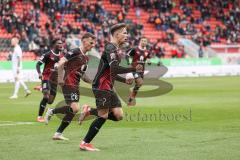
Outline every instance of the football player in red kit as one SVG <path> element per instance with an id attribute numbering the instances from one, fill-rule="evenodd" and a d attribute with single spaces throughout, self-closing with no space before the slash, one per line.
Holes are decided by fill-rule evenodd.
<path id="1" fill-rule="evenodd" d="M 71 122 L 75 115 L 79 110 L 79 103 L 78 105 L 80 94 L 79 87 L 80 79 L 84 79 L 83 80 L 88 83 L 91 83 L 91 80 L 86 76 L 85 72 L 87 69 L 88 64 L 88 60 L 89 60 L 86 54 L 89 51 L 95 46 L 96 42 L 96 38 L 93 34 L 89 33 L 85 33 L 82 37 L 81 39 L 81 43 L 80 47 L 73 49 L 67 53 L 66 53 L 64 57 L 62 58 L 61 59 L 56 67 L 58 70 L 58 84 L 62 86 L 62 90 L 64 97 L 65 101 L 67 105 L 62 107 L 51 109 L 49 108 L 47 112 L 46 111 L 45 122 L 47 125 L 50 119 L 53 114 L 59 114 L 57 113 L 65 114 L 60 125 L 55 133 L 53 137 L 53 140 L 67 140 L 69 139 L 62 136 L 63 132 Z"/>
<path id="2" fill-rule="evenodd" d="M 143 72 L 140 73 L 136 72 L 132 72 L 133 76 L 135 80 L 135 85 L 133 89 L 130 93 L 128 101 L 128 106 L 134 106 L 136 105 L 136 101 L 135 98 L 140 87 L 142 86 L 143 82 L 145 65 L 146 61 L 148 64 L 151 64 L 150 60 L 151 56 L 150 52 L 147 49 L 148 40 L 146 37 L 142 37 L 140 40 L 139 45 L 136 47 L 129 50 L 126 56 L 127 63 L 130 64 L 129 59 L 130 56 L 132 59 L 131 67 L 135 67 L 139 64 L 141 64 L 143 67 Z"/>
<path id="3" fill-rule="evenodd" d="M 118 121 L 122 120 L 123 116 L 123 112 L 121 103 L 118 97 L 113 88 L 115 80 L 125 83 L 130 84 L 133 82 L 118 75 L 119 74 L 134 72 L 142 72 L 142 65 L 138 65 L 134 68 L 135 67 L 126 68 L 119 65 L 121 60 L 119 53 L 119 46 L 126 42 L 128 37 L 126 26 L 123 22 L 115 25 L 110 28 L 111 40 L 105 46 L 103 54 L 102 54 L 98 68 L 98 71 L 93 81 L 92 88 L 96 100 L 97 112 L 97 116 L 90 126 L 88 131 L 85 137 L 82 141 L 79 146 L 81 150 L 90 151 L 100 151 L 96 148 L 90 143 L 97 134 L 107 119 L 114 121 Z"/>
<path id="4" fill-rule="evenodd" d="M 63 44 L 61 40 L 57 38 L 52 41 L 52 49 L 41 56 L 36 65 L 36 69 L 38 73 L 39 77 L 39 78 L 42 82 L 42 89 L 43 97 L 40 103 L 39 107 L 39 111 L 37 119 L 38 122 L 44 122 L 43 114 L 47 104 L 52 104 L 56 96 L 57 84 L 57 71 L 54 71 L 54 66 L 64 55 L 62 51 L 63 51 Z M 40 67 L 43 63 L 44 64 L 44 68 L 42 74 L 40 68 Z"/>

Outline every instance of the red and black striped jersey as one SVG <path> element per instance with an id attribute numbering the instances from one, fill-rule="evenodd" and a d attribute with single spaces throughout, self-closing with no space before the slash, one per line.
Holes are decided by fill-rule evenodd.
<path id="1" fill-rule="evenodd" d="M 60 59 L 61 58 L 65 55 L 64 54 L 63 52 L 59 52 L 59 54 L 54 53 L 53 50 L 51 50 L 47 52 L 40 57 L 38 61 L 39 63 L 44 64 L 44 68 L 42 73 L 43 77 L 43 80 L 48 80 L 52 79 L 51 80 L 55 79 L 56 81 L 57 75 L 58 74 L 53 74 L 54 72 L 54 67 L 55 63 L 57 63 Z"/>
<path id="2" fill-rule="evenodd" d="M 81 77 L 85 72 L 87 70 L 89 58 L 82 52 L 80 48 L 76 48 L 74 49 L 73 49 L 66 54 L 65 55 L 64 57 L 68 60 L 65 65 L 64 67 L 65 73 L 64 79 L 65 81 L 65 85 L 72 86 L 78 86 L 80 81 Z"/>
<path id="3" fill-rule="evenodd" d="M 118 74 L 120 74 L 132 72 L 137 70 L 134 68 L 127 68 L 119 66 L 120 62 L 121 62 L 121 58 L 118 54 L 118 48 L 112 43 L 107 43 L 105 46 L 104 51 L 101 57 L 97 73 L 93 81 L 93 85 L 91 86 L 95 89 L 104 90 L 112 90 L 114 83 L 115 79 L 116 80 L 123 82 L 126 80 L 117 75 Z"/>

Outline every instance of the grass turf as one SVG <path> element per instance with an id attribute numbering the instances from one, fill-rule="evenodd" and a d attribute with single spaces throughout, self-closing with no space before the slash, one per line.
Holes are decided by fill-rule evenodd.
<path id="1" fill-rule="evenodd" d="M 124 107 L 125 117 L 123 121 L 115 123 L 109 121 L 104 126 L 93 142 L 102 151 L 93 153 L 79 151 L 78 145 L 80 141 L 86 133 L 91 121 L 87 121 L 80 127 L 75 121 L 67 128 L 64 135 L 70 139 L 70 141 L 52 141 L 51 137 L 57 128 L 60 121 L 55 116 L 48 126 L 35 122 L 38 110 L 38 106 L 41 96 L 40 92 L 34 91 L 30 97 L 26 98 L 20 97 L 24 94 L 22 89 L 19 94 L 19 99 L 15 100 L 10 100 L 7 98 L 11 95 L 13 88 L 13 84 L 0 84 L 0 160 L 56 160 L 75 160 L 79 159 L 88 160 L 121 160 L 125 159 L 134 160 L 144 160 L 148 159 L 153 160 L 157 159 L 168 160 L 238 160 L 240 156 L 240 134 L 240 77 L 212 77 L 208 78 L 182 78 L 164 79 L 174 85 L 174 89 L 170 93 L 157 97 L 137 99 L 137 107 L 131 108 Z M 94 99 L 81 96 L 80 104 L 88 103 L 94 106 Z M 62 101 L 62 95 L 58 95 L 55 102 Z M 17 122 L 34 122 L 31 124 L 17 124 Z M 35 82 L 27 84 L 32 88 L 37 84 Z M 149 89 L 147 86 L 141 89 Z"/>

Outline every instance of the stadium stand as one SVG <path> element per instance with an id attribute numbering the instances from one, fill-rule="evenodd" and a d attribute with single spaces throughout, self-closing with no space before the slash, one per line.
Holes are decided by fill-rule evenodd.
<path id="1" fill-rule="evenodd" d="M 21 39 L 21 43 L 24 53 L 23 60 L 33 60 L 48 48 L 52 38 L 56 36 L 62 37 L 67 42 L 73 43 L 74 34 L 77 38 L 80 33 L 87 31 L 96 34 L 98 38 L 97 49 L 101 52 L 108 33 L 108 27 L 118 22 L 124 22 L 129 24 L 130 38 L 131 45 L 135 45 L 140 36 L 145 36 L 149 39 L 151 43 L 150 47 L 155 54 L 161 54 L 161 57 L 167 58 L 178 57 L 180 58 L 185 56 L 183 46 L 176 44 L 180 37 L 188 38 L 200 46 L 205 47 L 211 44 L 215 46 L 225 44 L 240 44 L 240 12 L 239 5 L 237 0 L 217 0 L 213 1 L 197 0 L 110 0 L 104 0 L 100 1 L 94 0 L 83 1 L 79 0 L 75 0 L 67 1 L 63 0 L 59 1 L 37 0 L 13 0 L 11 1 L 5 1 L 0 4 L 0 60 L 6 60 L 10 51 L 9 43 L 9 39 L 14 36 L 19 36 Z M 218 52 L 220 49 L 216 49 Z"/>

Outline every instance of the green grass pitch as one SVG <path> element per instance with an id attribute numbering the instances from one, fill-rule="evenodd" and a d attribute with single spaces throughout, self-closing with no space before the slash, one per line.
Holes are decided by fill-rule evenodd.
<path id="1" fill-rule="evenodd" d="M 91 120 L 87 121 L 80 127 L 75 120 L 65 131 L 64 135 L 70 139 L 70 141 L 54 141 L 50 139 L 61 121 L 55 116 L 48 126 L 35 122 L 37 115 L 39 102 L 41 97 L 41 93 L 36 91 L 32 91 L 32 95 L 27 98 L 23 98 L 24 94 L 22 88 L 19 94 L 19 99 L 15 100 L 9 100 L 8 97 L 12 94 L 13 88 L 13 84 L 0 84 L 0 160 L 128 160 L 233 160 L 239 160 L 240 154 L 239 150 L 240 146 L 240 77 L 212 77 L 208 78 L 180 78 L 164 79 L 174 85 L 174 89 L 168 94 L 157 97 L 137 99 L 137 107 L 129 108 L 124 104 L 125 119 L 119 123 L 108 121 L 103 127 L 93 142 L 101 151 L 99 152 L 84 152 L 79 150 L 78 146 L 80 141 L 86 133 Z M 94 99 L 81 96 L 80 104 L 88 103 L 94 106 Z M 55 102 L 62 100 L 62 95 L 59 94 Z M 35 83 L 27 83 L 32 88 L 37 84 Z M 143 87 L 142 89 L 148 89 L 152 87 Z M 23 122 L 34 122 L 32 123 L 21 123 Z"/>

